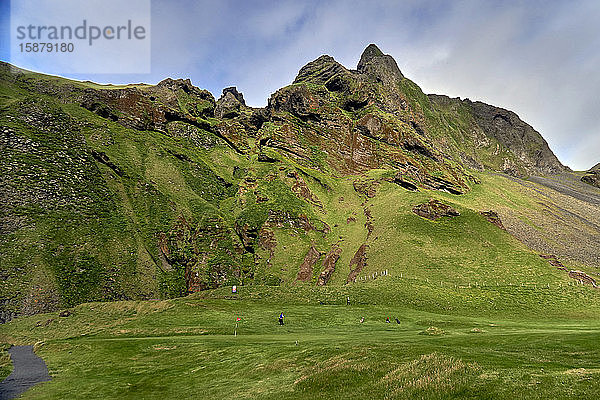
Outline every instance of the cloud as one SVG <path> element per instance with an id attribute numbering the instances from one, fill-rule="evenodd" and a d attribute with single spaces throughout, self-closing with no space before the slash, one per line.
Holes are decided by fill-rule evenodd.
<path id="1" fill-rule="evenodd" d="M 345 0 L 317 1 L 186 1 L 152 2 L 152 74 L 105 75 L 72 77 L 120 83 L 146 81 L 154 84 L 165 77 L 190 77 L 196 85 L 211 90 L 218 98 L 223 87 L 235 85 L 242 91 L 249 105 L 264 106 L 271 93 L 292 81 L 300 67 L 322 54 L 329 54 L 349 68 L 354 68 L 364 47 L 372 42 L 394 57 L 404 74 L 422 87 L 427 92 L 480 100 L 513 110 L 543 135 L 562 162 L 576 169 L 586 169 L 600 161 L 600 76 L 597 72 L 600 68 L 600 3 L 595 0 L 569 1 L 543 1 L 539 0 L 491 2 L 468 0 L 349 1 Z"/>

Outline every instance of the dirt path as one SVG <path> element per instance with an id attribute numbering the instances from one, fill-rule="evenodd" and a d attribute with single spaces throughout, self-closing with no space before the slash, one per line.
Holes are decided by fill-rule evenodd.
<path id="1" fill-rule="evenodd" d="M 14 369 L 12 373 L 0 384 L 0 400 L 5 400 L 17 398 L 23 393 L 31 387 L 39 383 L 51 380 L 45 362 L 33 352 L 33 346 L 13 346 L 8 351 L 11 356 Z"/>

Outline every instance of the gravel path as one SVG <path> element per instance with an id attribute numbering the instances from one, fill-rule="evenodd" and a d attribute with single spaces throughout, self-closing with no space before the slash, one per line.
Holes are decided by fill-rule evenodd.
<path id="1" fill-rule="evenodd" d="M 51 378 L 49 375 L 47 367 L 44 361 L 33 352 L 33 346 L 13 346 L 8 351 L 11 356 L 14 369 L 12 373 L 0 384 L 0 400 L 15 399 L 28 389 L 38 383 L 49 381 Z"/>
<path id="2" fill-rule="evenodd" d="M 532 181 L 557 191 L 558 192 L 575 198 L 593 205 L 600 205 L 600 190 L 583 182 L 581 182 L 580 177 L 573 174 L 564 174 L 545 177 L 533 176 L 528 179 Z"/>

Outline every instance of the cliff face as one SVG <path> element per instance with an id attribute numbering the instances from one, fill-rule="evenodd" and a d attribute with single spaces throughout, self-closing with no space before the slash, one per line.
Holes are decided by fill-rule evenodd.
<path id="1" fill-rule="evenodd" d="M 307 131 L 294 136 L 310 135 L 308 139 L 329 153 L 331 160 L 338 158 L 335 167 L 349 172 L 384 166 L 413 165 L 425 172 L 440 172 L 460 186 L 467 174 L 459 169 L 448 169 L 446 160 L 453 160 L 466 169 L 499 171 L 518 176 L 559 173 L 567 170 L 554 155 L 541 135 L 511 111 L 481 103 L 435 95 L 425 96 L 420 88 L 401 73 L 394 59 L 371 44 L 363 52 L 356 70 L 348 70 L 329 56 L 321 56 L 301 69 L 293 84 L 276 92 L 269 101 L 268 111 L 280 120 L 285 120 L 284 112 L 299 118 L 319 132 L 316 136 Z M 378 151 L 374 151 L 368 146 L 373 143 L 372 138 L 378 145 Z M 338 147 L 328 152 L 328 143 L 335 143 Z M 323 135 L 325 141 L 319 141 L 318 135 Z M 278 147 L 285 148 L 285 143 L 278 143 Z M 271 143 L 278 140 L 275 134 Z"/>
<path id="2" fill-rule="evenodd" d="M 293 83 L 273 93 L 266 108 L 249 108 L 236 88 L 225 88 L 219 99 L 184 79 L 166 79 L 156 85 L 99 85 L 31 73 L 0 64 L 0 139 L 2 176 L 0 190 L 3 205 L 0 216 L 1 303 L 5 309 L 0 320 L 77 304 L 84 301 L 181 296 L 189 292 L 238 283 L 278 284 L 292 280 L 298 275 L 293 266 L 308 258 L 312 266 L 333 248 L 343 250 L 340 260 L 361 248 L 386 253 L 375 244 L 377 223 L 366 203 L 376 195 L 379 185 L 391 185 L 395 190 L 432 191 L 461 195 L 477 184 L 474 170 L 495 170 L 517 175 L 556 173 L 565 170 L 539 134 L 510 111 L 479 103 L 426 94 L 402 74 L 393 58 L 369 44 L 355 69 L 349 69 L 324 55 L 302 67 Z M 327 281 L 347 282 L 336 277 L 337 255 L 327 262 Z M 367 238 L 345 243 L 338 241 L 345 235 Z M 316 282 L 321 271 L 314 269 L 314 276 L 301 279 Z M 309 258 L 304 249 L 315 249 Z M 302 244 L 290 246 L 287 240 Z"/>
<path id="3" fill-rule="evenodd" d="M 359 173 L 375 168 L 395 169 L 419 185 L 434 174 L 457 191 L 467 190 L 470 176 L 462 165 L 448 162 L 452 157 L 451 149 L 441 140 L 439 130 L 425 115 L 425 107 L 430 108 L 431 104 L 416 85 L 404 77 L 391 57 L 382 53 L 375 45 L 370 45 L 363 54 L 356 70 L 348 70 L 329 56 L 321 56 L 301 69 L 293 84 L 279 90 L 271 96 L 266 110 L 270 122 L 259 131 L 261 149 L 275 148 L 304 163 L 325 172 L 335 172 L 346 174 Z M 323 157 L 312 157 L 317 150 Z"/>
<path id="4" fill-rule="evenodd" d="M 568 170 L 560 162 L 551 150 L 542 136 L 529 125 L 520 119 L 514 112 L 480 102 L 472 102 L 467 99 L 463 100 L 440 95 L 429 95 L 430 99 L 442 112 L 463 120 L 462 134 L 465 138 L 476 137 L 470 149 L 473 159 L 480 163 L 484 168 L 507 173 L 515 176 L 532 175 L 556 174 Z"/>
<path id="5" fill-rule="evenodd" d="M 529 174 L 552 174 L 563 172 L 565 168 L 550 149 L 542 136 L 529 125 L 520 119 L 514 112 L 479 102 L 469 103 L 477 125 L 483 130 L 485 134 L 495 139 L 514 154 L 521 165 L 517 164 L 517 168 L 522 167 Z"/>

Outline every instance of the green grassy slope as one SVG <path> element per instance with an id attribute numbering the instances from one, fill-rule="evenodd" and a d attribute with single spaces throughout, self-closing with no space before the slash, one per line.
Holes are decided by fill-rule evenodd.
<path id="1" fill-rule="evenodd" d="M 173 267 L 161 266 L 156 242 L 158 232 L 169 232 L 178 216 L 198 219 L 214 208 L 213 201 L 231 195 L 231 184 L 219 179 L 203 160 L 203 155 L 210 156 L 184 140 L 149 131 L 139 131 L 126 128 L 75 105 L 58 103 L 52 96 L 33 96 L 16 85 L 4 84 L 2 88 L 1 119 L 5 157 L 0 161 L 8 174 L 3 177 L 5 195 L 8 200 L 2 209 L 5 233 L 2 237 L 2 298 L 10 300 L 9 309 L 28 313 L 77 304 L 87 300 L 130 298 L 152 298 L 186 293 L 185 283 L 181 284 L 182 274 Z M 218 145 L 218 139 L 206 133 L 205 147 Z M 223 148 L 219 157 L 225 159 L 230 151 Z"/>
<path id="2" fill-rule="evenodd" d="M 200 396 L 211 398 L 350 398 L 396 399 L 415 398 L 514 398 L 516 394 L 527 399 L 593 397 L 598 388 L 596 357 L 598 296 L 588 287 L 571 290 L 552 288 L 540 296 L 531 288 L 525 296 L 514 289 L 498 289 L 500 308 L 491 312 L 483 299 L 485 288 L 460 289 L 476 299 L 460 312 L 440 313 L 437 304 L 411 302 L 401 284 L 392 284 L 382 279 L 359 286 L 313 289 L 297 287 L 290 292 L 279 288 L 254 286 L 242 289 L 236 298 L 224 290 L 204 292 L 204 296 L 165 301 L 94 303 L 78 306 L 69 317 L 47 314 L 19 319 L 2 327 L 0 339 L 14 343 L 37 343 L 36 350 L 48 363 L 53 380 L 29 390 L 23 398 L 196 398 Z M 582 312 L 575 299 L 588 296 L 586 312 Z M 282 310 L 286 316 L 286 326 L 280 327 L 275 318 Z M 418 294 L 436 287 L 417 282 Z M 345 306 L 345 295 L 351 296 L 352 305 Z M 384 322 L 386 317 L 393 319 L 391 325 Z M 390 295 L 391 289 L 400 296 Z"/>
<path id="3" fill-rule="evenodd" d="M 419 179 L 455 179 L 466 193 L 461 196 L 424 189 L 409 191 L 394 183 L 398 170 L 385 162 L 380 169 L 338 172 L 338 155 L 328 147 L 337 140 L 332 136 L 323 147 L 312 142 L 323 122 L 304 121 L 286 111 L 274 111 L 281 119 L 250 130 L 252 110 L 233 120 L 221 121 L 206 116 L 207 94 L 171 80 L 166 85 L 103 89 L 58 78 L 28 73 L 13 75 L 4 67 L 0 96 L 0 121 L 4 156 L 0 162 L 7 173 L 3 177 L 2 235 L 0 243 L 3 280 L 0 290 L 6 313 L 28 314 L 71 306 L 87 301 L 183 296 L 190 291 L 234 284 L 293 285 L 304 257 L 312 246 L 321 253 L 307 285 L 316 285 L 326 254 L 336 244 L 342 249 L 328 285 L 344 285 L 355 267 L 353 257 L 364 244 L 366 264 L 355 274 L 359 282 L 385 270 L 394 278 L 401 276 L 447 285 L 565 285 L 569 280 L 566 273 L 556 270 L 509 234 L 491 224 L 478 212 L 493 209 L 509 219 L 509 231 L 514 234 L 532 218 L 544 222 L 545 209 L 532 190 L 524 190 L 517 182 L 487 173 L 468 172 L 453 160 L 434 162 L 429 156 L 395 147 L 369 137 L 362 138 L 378 151 L 420 166 L 420 173 L 404 179 L 417 184 Z M 382 135 L 396 135 L 387 129 L 398 129 L 403 140 L 418 140 L 427 152 L 432 145 L 407 122 L 424 114 L 429 137 L 440 139 L 448 128 L 434 123 L 441 116 L 417 86 L 405 80 L 399 90 L 410 99 L 412 109 L 399 119 L 375 105 L 353 112 L 343 110 L 345 97 L 318 84 L 295 84 L 280 93 L 306 86 L 307 93 L 327 92 L 331 103 L 320 105 L 320 116 L 347 119 L 358 125 L 368 115 L 384 120 Z M 457 209 L 461 215 L 432 222 L 414 214 L 411 208 L 434 197 Z M 263 140 L 283 136 L 311 153 L 310 162 Z M 134 122 L 147 117 L 148 110 L 175 118 L 140 124 Z M 589 259 L 571 257 L 566 260 L 580 269 L 589 270 Z M 235 126 L 235 136 L 223 134 L 222 126 Z M 135 103 L 115 101 L 114 91 Z M 375 100 L 385 103 L 385 87 Z M 549 218 L 542 228 L 556 225 Z M 156 130 L 144 130 L 142 126 L 155 126 Z M 577 231 L 577 220 L 569 230 Z"/>

